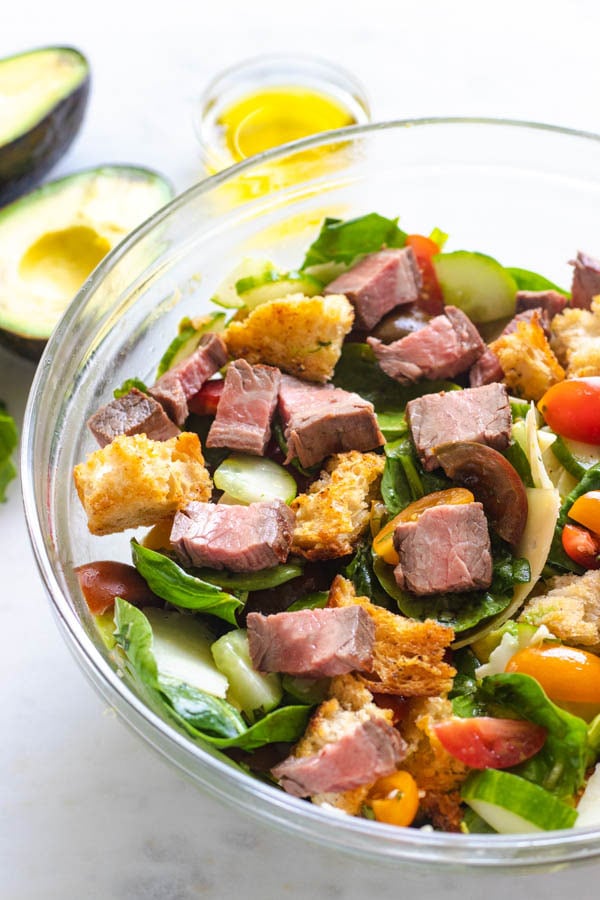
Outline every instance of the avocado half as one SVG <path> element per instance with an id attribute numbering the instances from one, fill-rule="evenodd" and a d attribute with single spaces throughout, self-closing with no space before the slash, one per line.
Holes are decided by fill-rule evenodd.
<path id="1" fill-rule="evenodd" d="M 0 210 L 0 341 L 23 356 L 37 360 L 58 320 L 83 283 L 103 257 L 132 230 L 173 197 L 173 188 L 163 177 L 153 171 L 129 166 L 106 166 L 83 171 L 48 183 Z"/>
<path id="2" fill-rule="evenodd" d="M 49 47 L 26 52 L 0 60 L 0 178 L 0 206 L 16 198 L 36 185 L 65 152 L 73 141 L 83 119 L 90 88 L 90 69 L 86 58 L 76 49 L 65 47 Z"/>

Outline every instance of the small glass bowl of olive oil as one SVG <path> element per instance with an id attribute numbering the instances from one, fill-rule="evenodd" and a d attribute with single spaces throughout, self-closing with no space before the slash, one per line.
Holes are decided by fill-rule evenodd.
<path id="1" fill-rule="evenodd" d="M 201 145 L 203 163 L 208 174 L 213 174 L 236 163 L 276 146 L 320 132 L 368 122 L 370 118 L 369 104 L 363 86 L 350 72 L 330 62 L 313 57 L 276 55 L 247 60 L 219 74 L 207 87 L 201 97 L 197 130 Z"/>

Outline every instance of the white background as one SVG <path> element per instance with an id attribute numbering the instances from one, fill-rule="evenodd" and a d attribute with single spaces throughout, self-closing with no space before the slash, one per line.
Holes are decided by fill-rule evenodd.
<path id="1" fill-rule="evenodd" d="M 187 900 L 195 898 L 378 898 L 417 896 L 422 900 L 485 897 L 547 898 L 596 896 L 600 865 L 523 876 L 384 868 L 320 850 L 260 825 L 202 795 L 163 762 L 107 710 L 74 663 L 53 623 L 28 543 L 17 483 L 12 483 L 9 502 L 0 508 L 1 578 L 0 604 L 2 725 L 0 729 L 0 898 L 15 899 Z M 157 167 L 182 190 L 202 175 L 192 121 L 198 93 L 218 70 L 243 58 L 267 52 L 302 52 L 325 56 L 353 70 L 366 86 L 375 119 L 436 115 L 487 115 L 544 121 L 600 132 L 600 7 L 596 0 L 495 2 L 392 2 L 241 0 L 148 3 L 71 3 L 67 0 L 9 5 L 0 3 L 0 57 L 40 45 L 73 43 L 89 56 L 94 74 L 91 101 L 79 139 L 54 171 L 56 175 L 103 163 L 126 162 Z M 0 350 L 0 395 L 21 420 L 34 367 Z M 589 247 L 600 251 L 600 226 Z"/>

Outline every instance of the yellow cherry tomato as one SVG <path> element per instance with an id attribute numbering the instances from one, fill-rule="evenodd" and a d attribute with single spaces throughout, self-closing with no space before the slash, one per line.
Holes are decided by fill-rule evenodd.
<path id="1" fill-rule="evenodd" d="M 413 777 L 407 771 L 398 771 L 390 775 L 380 778 L 370 790 L 366 805 L 370 805 L 377 821 L 387 824 L 399 826 L 409 826 L 413 821 L 416 815 L 419 803 L 419 793 L 417 785 Z"/>
<path id="2" fill-rule="evenodd" d="M 600 705 L 600 658 L 594 654 L 575 648 L 563 645 L 543 645 L 524 649 L 516 653 L 509 661 L 505 671 L 530 675 L 538 681 L 550 699 L 558 703 L 595 704 Z"/>
<path id="3" fill-rule="evenodd" d="M 600 491 L 589 491 L 578 498 L 569 510 L 568 514 L 570 518 L 589 529 L 591 531 L 600 534 Z"/>
<path id="4" fill-rule="evenodd" d="M 428 509 L 436 506 L 450 504 L 464 504 L 474 502 L 474 496 L 468 489 L 457 487 L 429 494 L 411 503 L 381 529 L 374 539 L 373 544 L 373 551 L 387 563 L 396 566 L 399 562 L 399 558 L 393 542 L 393 537 L 396 526 L 402 522 L 414 521 L 424 512 Z"/>

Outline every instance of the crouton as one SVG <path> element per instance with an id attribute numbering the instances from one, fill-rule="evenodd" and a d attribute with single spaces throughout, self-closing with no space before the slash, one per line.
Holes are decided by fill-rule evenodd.
<path id="1" fill-rule="evenodd" d="M 354 674 L 335 676 L 331 681 L 328 699 L 321 704 L 312 717 L 305 733 L 294 749 L 294 756 L 305 757 L 318 753 L 325 744 L 338 739 L 348 730 L 372 717 L 382 718 L 392 724 L 392 713 L 375 705 L 370 692 Z M 373 784 L 366 784 L 352 790 L 341 792 L 330 792 L 313 795 L 310 799 L 316 805 L 334 808 L 350 815 L 359 815 L 363 805 Z"/>
<path id="2" fill-rule="evenodd" d="M 566 369 L 568 378 L 596 376 L 600 375 L 600 296 L 593 298 L 590 310 L 575 308 L 567 309 L 561 314 L 554 317 L 551 324 L 553 349 L 559 360 Z"/>
<path id="3" fill-rule="evenodd" d="M 518 620 L 536 626 L 544 625 L 564 643 L 582 647 L 589 651 L 600 653 L 600 570 L 590 570 L 581 576 L 568 574 L 551 579 L 548 583 L 549 590 L 546 594 L 529 599 Z"/>
<path id="4" fill-rule="evenodd" d="M 296 516 L 292 552 L 314 560 L 340 557 L 351 553 L 369 525 L 370 502 L 377 496 L 386 458 L 377 454 L 351 451 L 331 456 L 319 479 L 310 486 L 308 493 L 299 495 L 290 505 Z"/>
<path id="5" fill-rule="evenodd" d="M 446 649 L 454 638 L 453 629 L 431 620 L 421 622 L 398 615 L 373 604 L 365 597 L 356 597 L 352 583 L 338 575 L 330 588 L 328 606 L 336 607 L 359 604 L 371 615 L 376 625 L 373 667 L 373 673 L 359 676 L 372 692 L 394 694 L 405 697 L 434 696 L 447 693 L 451 688 L 455 670 L 443 660 Z"/>
<path id="6" fill-rule="evenodd" d="M 452 703 L 446 699 L 438 697 L 418 698 L 411 701 L 407 716 L 400 721 L 398 727 L 408 746 L 407 754 L 401 766 L 412 774 L 421 790 L 444 794 L 456 790 L 468 775 L 470 768 L 447 752 L 433 731 L 436 724 L 452 717 Z"/>
<path id="7" fill-rule="evenodd" d="M 96 451 L 74 469 L 74 480 L 79 497 L 88 517 L 88 528 L 92 534 L 103 535 L 141 526 L 151 526 L 185 506 L 192 500 L 206 501 L 210 499 L 212 483 L 205 467 L 199 439 L 196 434 L 184 432 L 166 441 L 154 441 L 141 434 L 129 436 L 119 436 L 105 447 Z"/>
<path id="8" fill-rule="evenodd" d="M 324 383 L 330 379 L 340 355 L 344 338 L 352 328 L 354 314 L 351 304 L 343 295 L 305 297 L 301 294 L 293 294 L 283 299 L 268 301 L 258 306 L 242 322 L 231 322 L 223 335 L 230 354 L 234 358 L 244 358 L 251 364 L 261 363 L 276 366 L 288 373 L 310 381 Z"/>
<path id="9" fill-rule="evenodd" d="M 565 373 L 551 349 L 540 322 L 539 314 L 534 312 L 530 321 L 519 322 L 515 331 L 502 336 L 490 344 L 490 348 L 498 358 L 504 374 L 504 381 L 512 392 L 523 399 L 538 401 L 553 384 L 565 379 Z"/>

